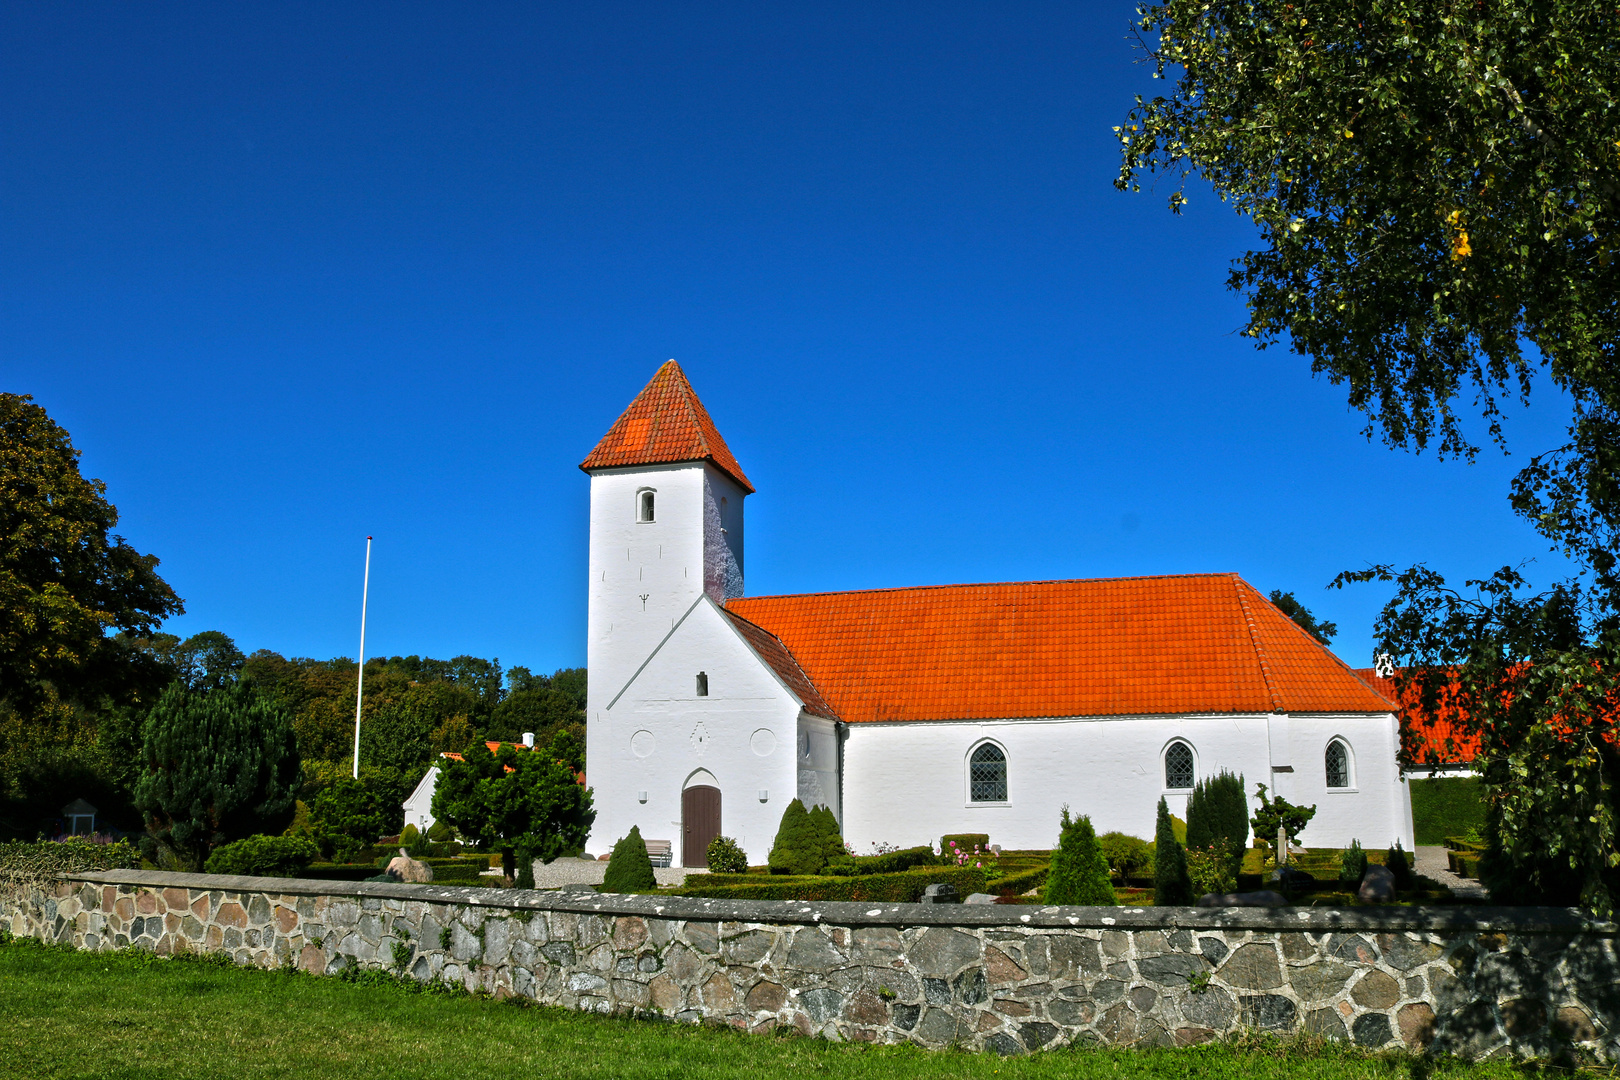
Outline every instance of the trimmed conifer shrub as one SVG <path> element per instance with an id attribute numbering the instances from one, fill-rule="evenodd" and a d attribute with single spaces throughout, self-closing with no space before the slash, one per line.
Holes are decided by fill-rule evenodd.
<path id="1" fill-rule="evenodd" d="M 1214 852 L 1224 847 L 1232 862 L 1231 873 L 1235 878 L 1248 837 L 1249 817 L 1242 775 L 1223 770 L 1218 774 L 1200 781 L 1194 786 L 1188 801 L 1185 844 L 1188 849 L 1201 852 Z"/>
<path id="2" fill-rule="evenodd" d="M 1186 863 L 1185 851 L 1175 835 L 1171 815 L 1162 796 L 1158 805 L 1155 844 L 1155 906 L 1184 906 L 1194 903 L 1192 886 Z"/>
<path id="3" fill-rule="evenodd" d="M 204 866 L 204 873 L 273 877 L 295 877 L 320 854 L 315 843 L 304 837 L 256 835 L 220 846 L 211 853 Z"/>
<path id="4" fill-rule="evenodd" d="M 836 817 L 827 806 L 819 804 L 809 811 L 810 820 L 814 823 L 821 842 L 822 858 L 822 865 L 816 869 L 818 873 L 825 869 L 827 863 L 835 859 L 847 858 L 848 856 Z"/>
<path id="5" fill-rule="evenodd" d="M 1407 854 L 1403 848 L 1401 840 L 1397 839 L 1387 850 L 1385 864 L 1393 876 L 1395 889 L 1402 891 L 1411 890 L 1413 883 L 1413 875 Z"/>
<path id="6" fill-rule="evenodd" d="M 1103 855 L 1089 817 L 1084 815 L 1072 820 L 1067 805 L 1062 808 L 1059 844 L 1053 856 L 1042 896 L 1043 903 L 1053 905 L 1113 906 L 1118 903 L 1111 884 L 1109 864 Z"/>
<path id="7" fill-rule="evenodd" d="M 788 805 L 783 814 L 768 860 L 771 872 L 775 874 L 808 875 L 818 873 L 825 864 L 825 844 L 820 831 L 801 801 L 795 797 Z"/>
<path id="8" fill-rule="evenodd" d="M 1359 884 L 1365 875 L 1368 863 L 1368 858 L 1358 839 L 1352 839 L 1350 845 L 1341 852 L 1341 861 L 1339 877 L 1340 882 L 1354 886 Z"/>
<path id="9" fill-rule="evenodd" d="M 614 845 L 605 873 L 602 891 L 610 893 L 636 892 L 656 888 L 656 879 L 646 846 L 637 826 L 633 826 L 629 833 Z"/>

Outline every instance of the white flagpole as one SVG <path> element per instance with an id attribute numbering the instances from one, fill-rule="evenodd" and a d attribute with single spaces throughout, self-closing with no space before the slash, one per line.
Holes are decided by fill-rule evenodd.
<path id="1" fill-rule="evenodd" d="M 367 539 L 362 601 L 362 613 L 356 701 L 353 770 L 352 775 L 357 780 L 359 763 L 361 708 L 363 689 L 363 675 L 365 655 L 365 640 L 366 610 L 369 588 L 369 565 L 372 537 L 368 535 Z"/>

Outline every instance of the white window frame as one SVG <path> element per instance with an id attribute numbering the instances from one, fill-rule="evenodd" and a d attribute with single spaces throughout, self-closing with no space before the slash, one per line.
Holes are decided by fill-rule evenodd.
<path id="1" fill-rule="evenodd" d="M 650 487 L 641 487 L 636 490 L 634 509 L 635 521 L 639 524 L 655 523 L 656 519 L 656 499 L 657 489 Z M 646 500 L 649 496 L 652 500 L 652 514 L 644 515 L 643 510 Z"/>
<path id="2" fill-rule="evenodd" d="M 964 806 L 971 808 L 998 807 L 1008 807 L 1012 805 L 1011 794 L 1011 755 L 1003 742 L 993 738 L 986 737 L 977 740 L 969 746 L 963 760 L 964 774 Z M 972 796 L 972 776 L 973 756 L 986 744 L 994 747 L 1001 753 L 1008 798 L 998 801 L 974 800 Z"/>
<path id="3" fill-rule="evenodd" d="M 1341 735 L 1335 734 L 1328 739 L 1322 750 L 1324 789 L 1330 793 L 1353 793 L 1358 792 L 1355 754 L 1349 740 Z M 1327 783 L 1326 753 L 1336 743 L 1342 747 L 1345 755 L 1345 767 L 1347 783 L 1345 786 L 1332 786 Z"/>
<path id="4" fill-rule="evenodd" d="M 1163 792 L 1167 794 L 1189 794 L 1197 784 L 1201 774 L 1198 751 L 1188 738 L 1177 736 L 1166 741 L 1161 749 L 1159 757 L 1159 775 Z M 1167 759 L 1170 749 L 1178 744 L 1186 746 L 1192 758 L 1192 783 L 1185 787 L 1170 787 L 1169 782 Z"/>

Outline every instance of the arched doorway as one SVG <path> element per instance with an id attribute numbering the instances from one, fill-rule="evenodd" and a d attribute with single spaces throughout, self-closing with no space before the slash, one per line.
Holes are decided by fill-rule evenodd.
<path id="1" fill-rule="evenodd" d="M 721 793 L 718 787 L 701 782 L 684 788 L 682 799 L 683 842 L 682 847 L 682 865 L 689 868 L 707 867 L 707 850 L 709 845 L 721 832 Z"/>

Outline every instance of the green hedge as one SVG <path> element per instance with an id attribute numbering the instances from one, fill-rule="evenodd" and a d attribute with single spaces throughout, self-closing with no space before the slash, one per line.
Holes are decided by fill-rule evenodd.
<path id="1" fill-rule="evenodd" d="M 708 898 L 772 900 L 917 902 L 929 884 L 946 883 L 953 885 L 960 896 L 987 891 L 984 872 L 980 869 L 956 867 L 925 867 L 894 873 L 839 877 L 830 876 L 692 875 L 677 895 Z"/>
<path id="2" fill-rule="evenodd" d="M 858 876 L 882 873 L 895 873 L 921 866 L 940 865 L 945 861 L 926 846 L 920 846 L 879 855 L 849 857 L 833 860 L 828 863 L 825 873 L 840 876 Z"/>
<path id="3" fill-rule="evenodd" d="M 1483 828 L 1485 820 L 1485 805 L 1481 779 L 1474 776 L 1409 780 L 1416 844 L 1432 845 L 1444 843 L 1447 837 L 1464 835 L 1472 828 Z"/>
<path id="4" fill-rule="evenodd" d="M 1031 869 L 1005 875 L 991 884 L 990 890 L 1000 895 L 1022 895 L 1032 889 L 1039 889 L 1044 886 L 1050 870 L 1050 862 Z"/>
<path id="5" fill-rule="evenodd" d="M 216 848 L 204 863 L 204 872 L 211 874 L 276 877 L 295 877 L 319 856 L 314 841 L 302 836 L 283 836 L 255 835 Z"/>
<path id="6" fill-rule="evenodd" d="M 343 881 L 363 881 L 378 874 L 378 870 L 374 865 L 354 863 L 314 863 L 302 870 L 298 876 L 305 879 Z"/>
<path id="7" fill-rule="evenodd" d="M 950 857 L 950 842 L 955 842 L 959 851 L 966 853 L 971 853 L 976 845 L 982 849 L 989 849 L 989 834 L 971 833 L 973 834 L 947 834 L 942 837 L 940 849 L 943 857 Z"/>

